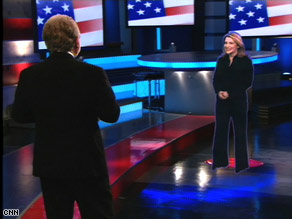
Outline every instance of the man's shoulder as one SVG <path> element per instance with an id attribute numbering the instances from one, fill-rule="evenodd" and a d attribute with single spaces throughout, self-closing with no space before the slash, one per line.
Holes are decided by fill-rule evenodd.
<path id="1" fill-rule="evenodd" d="M 42 68 L 43 64 L 43 62 L 41 62 L 39 63 L 33 64 L 30 66 L 22 70 L 21 74 L 24 75 L 31 75 L 35 72 Z"/>
<path id="2" fill-rule="evenodd" d="M 100 67 L 86 62 L 78 61 L 76 60 L 75 64 L 81 66 L 79 67 L 88 68 L 89 70 L 98 71 L 103 71 L 103 68 Z"/>
<path id="3" fill-rule="evenodd" d="M 67 66 L 63 69 L 68 72 L 81 72 L 79 73 L 83 75 L 85 74 L 90 75 L 88 74 L 95 75 L 100 75 L 95 73 L 100 73 L 104 72 L 104 69 L 98 66 L 97 66 L 84 62 L 73 59 L 68 61 L 68 60 L 63 62 L 59 60 L 57 62 L 47 59 L 49 60 L 44 60 L 43 62 L 35 64 L 27 68 L 22 71 L 22 74 L 27 75 L 31 75 L 31 76 L 36 74 L 40 75 L 40 73 L 48 74 L 46 73 L 51 72 L 52 72 L 56 70 L 57 69 L 62 69 L 62 65 Z"/>

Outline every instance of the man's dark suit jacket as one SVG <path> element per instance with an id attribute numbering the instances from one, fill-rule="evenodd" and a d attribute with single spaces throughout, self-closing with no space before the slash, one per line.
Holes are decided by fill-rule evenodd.
<path id="1" fill-rule="evenodd" d="M 35 122 L 36 128 L 34 147 L 33 175 L 41 177 L 74 178 L 81 178 L 107 176 L 107 171 L 103 143 L 98 123 L 98 119 L 112 123 L 118 120 L 120 112 L 120 108 L 116 101 L 115 97 L 107 77 L 103 69 L 93 65 L 77 61 L 70 54 L 64 53 L 53 53 L 48 59 L 27 69 L 22 72 L 16 92 L 12 112 L 12 116 L 15 121 L 27 123 Z"/>

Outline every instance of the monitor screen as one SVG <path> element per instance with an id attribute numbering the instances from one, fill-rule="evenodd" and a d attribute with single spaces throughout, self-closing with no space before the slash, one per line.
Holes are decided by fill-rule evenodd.
<path id="1" fill-rule="evenodd" d="M 157 27 L 164 26 L 174 26 L 195 25 L 195 0 L 126 0 L 127 20 L 127 27 L 140 27 L 153 26 Z"/>
<path id="2" fill-rule="evenodd" d="M 64 14 L 69 16 L 73 18 L 77 23 L 79 27 L 81 34 L 81 47 L 103 46 L 104 44 L 103 4 L 103 0 L 43 0 L 33 0 L 34 6 L 35 23 L 36 27 L 37 34 L 36 39 L 36 45 L 38 51 L 47 49 L 42 37 L 42 33 L 44 25 L 49 18 L 57 14 Z"/>
<path id="3" fill-rule="evenodd" d="M 249 37 L 272 36 L 285 36 L 292 35 L 292 0 L 229 0 L 229 30 L 238 32 L 243 36 Z"/>

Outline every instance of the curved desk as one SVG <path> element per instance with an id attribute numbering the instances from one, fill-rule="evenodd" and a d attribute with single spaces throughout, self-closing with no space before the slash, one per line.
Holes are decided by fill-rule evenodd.
<path id="1" fill-rule="evenodd" d="M 206 51 L 200 52 L 188 52 L 166 53 L 147 55 L 139 57 L 137 62 L 141 66 L 157 69 L 162 69 L 165 73 L 165 112 L 196 115 L 214 115 L 215 99 L 215 95 L 212 84 L 213 76 L 213 71 L 216 66 L 216 62 L 221 53 L 222 52 Z M 275 61 L 279 58 L 277 52 L 267 51 L 247 51 L 247 54 L 252 58 L 253 64 L 262 64 Z"/>

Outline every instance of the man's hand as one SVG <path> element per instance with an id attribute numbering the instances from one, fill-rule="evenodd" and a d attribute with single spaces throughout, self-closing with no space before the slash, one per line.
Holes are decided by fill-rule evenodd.
<path id="1" fill-rule="evenodd" d="M 225 99 L 229 98 L 229 93 L 226 91 L 219 91 L 218 95 L 220 99 Z"/>

